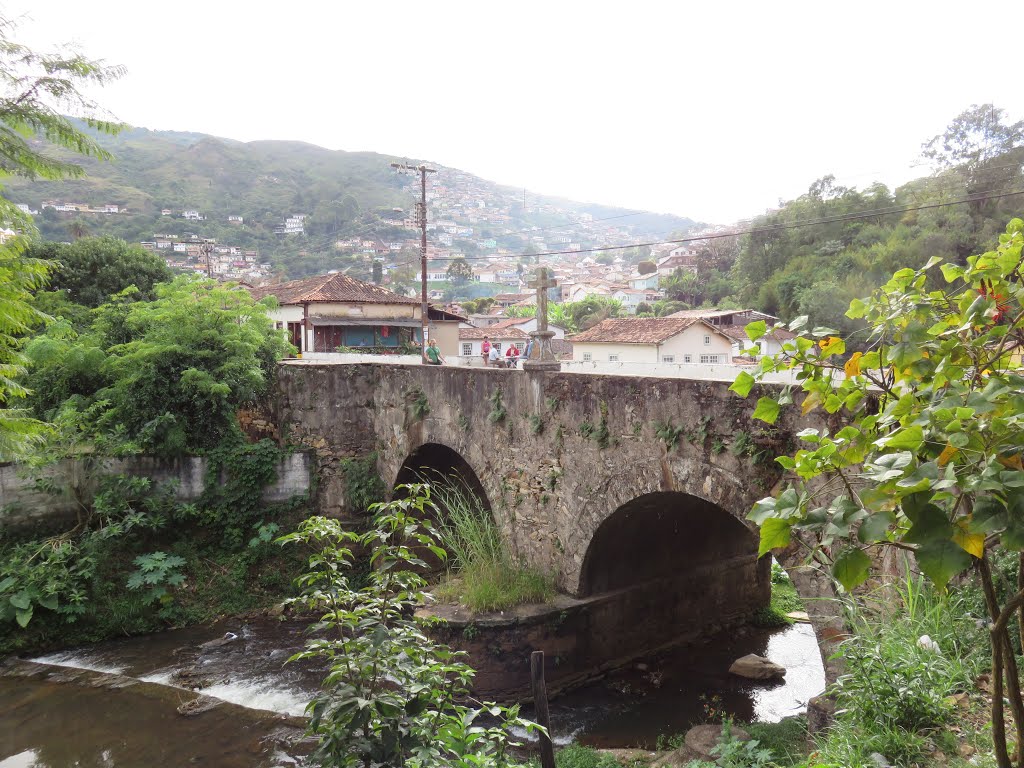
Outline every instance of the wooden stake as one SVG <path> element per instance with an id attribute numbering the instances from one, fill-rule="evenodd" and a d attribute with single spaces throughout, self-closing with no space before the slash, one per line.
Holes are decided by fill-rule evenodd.
<path id="1" fill-rule="evenodd" d="M 556 768 L 550 732 L 550 723 L 544 671 L 544 651 L 534 651 L 531 655 L 531 680 L 535 710 L 538 723 L 545 728 L 545 733 L 540 734 L 540 756 L 542 768 Z"/>

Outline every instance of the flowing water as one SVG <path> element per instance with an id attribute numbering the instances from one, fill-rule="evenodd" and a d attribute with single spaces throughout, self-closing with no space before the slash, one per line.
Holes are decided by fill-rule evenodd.
<path id="1" fill-rule="evenodd" d="M 284 665 L 284 661 L 304 644 L 304 623 L 261 619 L 250 622 L 234 621 L 100 644 L 81 650 L 52 654 L 0 668 L 0 768 L 61 768 L 68 766 L 119 768 L 196 765 L 261 768 L 299 764 L 309 744 L 300 740 L 301 724 L 297 717 L 316 690 L 324 669 L 306 664 Z M 729 713 L 739 720 L 776 720 L 800 712 L 808 699 L 821 692 L 825 681 L 812 630 L 805 624 L 778 631 L 742 630 L 713 638 L 702 645 L 656 655 L 551 701 L 552 730 L 558 744 L 574 740 L 601 747 L 639 746 L 653 748 L 659 734 L 675 734 L 706 719 L 709 710 Z M 750 683 L 726 672 L 733 659 L 756 652 L 788 668 L 785 683 Z M 191 717 L 179 715 L 176 707 L 200 696 L 194 688 L 225 703 Z"/>

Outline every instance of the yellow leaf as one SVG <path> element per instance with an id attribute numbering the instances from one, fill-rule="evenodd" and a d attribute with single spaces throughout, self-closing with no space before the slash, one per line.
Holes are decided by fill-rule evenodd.
<path id="1" fill-rule="evenodd" d="M 825 339 L 823 339 L 818 343 L 823 352 L 828 352 L 830 348 L 831 348 L 843 342 L 839 337 L 830 336 Z"/>
<path id="2" fill-rule="evenodd" d="M 801 406 L 801 413 L 805 416 L 821 403 L 821 397 L 820 393 L 816 391 L 812 391 L 805 397 Z"/>
<path id="3" fill-rule="evenodd" d="M 860 358 L 862 357 L 862 353 L 858 351 L 853 354 L 843 367 L 847 378 L 851 378 L 860 375 Z"/>
<path id="4" fill-rule="evenodd" d="M 998 456 L 997 459 L 999 463 L 1008 468 L 1020 471 L 1024 471 L 1024 465 L 1022 465 L 1022 459 L 1020 454 L 1009 456 Z"/>
<path id="5" fill-rule="evenodd" d="M 985 539 L 985 535 L 981 533 L 968 533 L 968 526 L 969 523 L 967 519 L 962 519 L 957 522 L 953 533 L 953 541 L 968 553 L 976 557 L 980 558 L 984 555 Z"/>
<path id="6" fill-rule="evenodd" d="M 948 443 L 947 444 L 939 456 L 937 462 L 939 467 L 945 467 L 951 459 L 955 457 L 960 450 Z"/>

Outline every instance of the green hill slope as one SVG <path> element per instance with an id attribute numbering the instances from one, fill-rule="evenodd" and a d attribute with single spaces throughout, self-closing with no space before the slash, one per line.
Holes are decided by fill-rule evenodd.
<path id="1" fill-rule="evenodd" d="M 116 156 L 113 162 L 84 161 L 85 178 L 55 182 L 10 179 L 6 182 L 5 196 L 40 211 L 43 201 L 54 200 L 95 205 L 113 203 L 128 208 L 130 213 L 106 216 L 45 211 L 35 218 L 45 239 L 67 240 L 73 223 L 93 235 L 110 235 L 134 241 L 151 239 L 154 233 L 192 234 L 259 250 L 262 257 L 293 277 L 329 266 L 332 242 L 349 235 L 397 240 L 416 236 L 396 223 L 393 208 L 411 209 L 415 199 L 407 176 L 398 175 L 389 165 L 398 158 L 375 153 L 335 151 L 293 140 L 240 142 L 196 133 L 130 129 L 115 137 L 101 136 L 97 139 Z M 437 179 L 446 178 L 449 187 L 473 189 L 463 208 L 475 207 L 478 198 L 488 205 L 504 205 L 509 218 L 501 227 L 477 227 L 479 236 L 500 238 L 503 229 L 579 227 L 579 213 L 589 213 L 596 218 L 631 214 L 615 223 L 621 236 L 656 237 L 693 226 L 690 219 L 530 195 L 531 210 L 509 201 L 522 199 L 522 193 L 443 167 Z M 293 214 L 307 214 L 306 234 L 286 238 L 273 233 L 274 226 Z M 200 211 L 207 220 L 191 221 L 160 214 L 162 209 Z M 600 245 L 601 233 L 594 231 L 586 245 Z M 243 216 L 244 226 L 228 224 L 228 216 Z"/>

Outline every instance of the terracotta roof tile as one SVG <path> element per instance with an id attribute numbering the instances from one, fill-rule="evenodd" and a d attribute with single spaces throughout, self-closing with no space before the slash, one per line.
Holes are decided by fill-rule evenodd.
<path id="1" fill-rule="evenodd" d="M 273 286 L 265 286 L 251 290 L 254 299 L 259 300 L 267 296 L 275 296 L 281 305 L 323 302 L 349 302 L 395 304 L 420 304 L 420 299 L 403 296 L 376 285 L 365 283 L 343 274 L 339 273 L 299 279 Z"/>
<path id="2" fill-rule="evenodd" d="M 656 344 L 674 336 L 698 321 L 693 318 L 663 317 L 661 318 L 625 318 L 607 319 L 587 330 L 570 337 L 571 343 L 623 343 Z"/>

